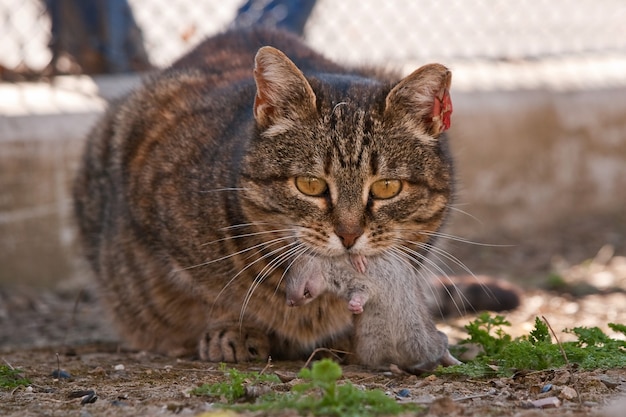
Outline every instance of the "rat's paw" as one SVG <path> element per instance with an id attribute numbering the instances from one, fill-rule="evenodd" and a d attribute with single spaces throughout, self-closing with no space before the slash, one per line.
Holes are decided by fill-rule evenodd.
<path id="1" fill-rule="evenodd" d="M 208 330 L 200 340 L 198 348 L 199 357 L 203 360 L 213 362 L 242 362 L 258 360 L 265 360 L 269 357 L 270 347 L 269 339 L 266 334 L 256 329 L 242 328 L 238 326 L 218 328 Z"/>
<path id="2" fill-rule="evenodd" d="M 367 259 L 365 256 L 361 255 L 356 255 L 352 254 L 349 258 L 352 265 L 354 269 L 358 272 L 362 274 L 365 274 L 367 269 L 368 263 Z"/>
<path id="3" fill-rule="evenodd" d="M 368 299 L 367 294 L 363 291 L 356 291 L 352 293 L 348 303 L 348 310 L 354 314 L 359 314 L 363 313 L 364 306 Z"/>
<path id="4" fill-rule="evenodd" d="M 350 300 L 348 304 L 348 308 L 351 313 L 356 314 L 361 314 L 363 311 L 363 305 L 360 301 L 354 300 Z"/>

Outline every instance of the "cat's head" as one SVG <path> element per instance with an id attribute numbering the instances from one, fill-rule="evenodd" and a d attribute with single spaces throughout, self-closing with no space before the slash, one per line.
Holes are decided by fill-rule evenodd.
<path id="1" fill-rule="evenodd" d="M 254 74 L 257 90 L 253 107 L 257 133 L 242 164 L 242 182 L 246 210 L 263 223 L 265 229 L 283 230 L 283 234 L 296 237 L 289 241 L 294 255 L 306 251 L 328 256 L 351 254 L 370 256 L 393 250 L 402 257 L 415 251 L 422 253 L 441 225 L 449 206 L 452 192 L 452 168 L 443 132 L 449 125 L 451 106 L 448 90 L 451 76 L 449 70 L 438 64 L 425 65 L 395 84 L 357 75 L 317 74 L 307 77 L 281 51 L 265 46 L 257 53 Z"/>

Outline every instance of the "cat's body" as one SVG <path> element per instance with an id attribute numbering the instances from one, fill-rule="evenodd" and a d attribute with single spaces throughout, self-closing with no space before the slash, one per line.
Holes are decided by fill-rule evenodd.
<path id="1" fill-rule="evenodd" d="M 449 122 L 448 96 L 449 72 L 441 65 L 427 66 L 401 81 L 367 70 L 347 70 L 321 57 L 292 36 L 264 30 L 227 33 L 211 39 L 113 106 L 90 135 L 83 164 L 74 188 L 75 206 L 85 253 L 101 284 L 103 301 L 109 306 L 122 336 L 135 347 L 175 355 L 195 353 L 210 361 L 242 361 L 257 358 L 302 358 L 318 347 L 341 347 L 363 352 L 384 349 L 366 335 L 387 322 L 409 320 L 394 329 L 426 336 L 427 341 L 405 352 L 404 365 L 436 362 L 446 350 L 445 341 L 436 330 L 425 307 L 418 274 L 405 268 L 418 268 L 446 215 L 452 194 L 452 168 L 443 131 Z M 308 304 L 295 308 L 287 306 L 285 289 L 290 267 L 303 255 L 319 257 L 325 262 L 348 256 L 378 259 L 371 270 L 393 284 L 411 314 L 395 306 L 365 326 L 360 323 L 369 311 L 354 318 L 344 299 L 327 291 Z M 376 363 L 395 359 L 371 354 Z M 272 44 L 293 60 L 272 48 L 258 48 Z"/>

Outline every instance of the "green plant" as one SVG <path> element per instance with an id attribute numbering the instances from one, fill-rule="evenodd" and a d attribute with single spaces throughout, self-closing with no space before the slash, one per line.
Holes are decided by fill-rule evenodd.
<path id="1" fill-rule="evenodd" d="M 244 388 L 238 388 L 246 381 L 254 380 L 260 375 L 248 373 L 243 374 L 238 371 L 234 372 L 228 371 L 230 381 L 222 383 L 207 385 L 195 389 L 192 393 L 196 395 L 206 395 L 223 397 L 228 400 L 228 404 L 221 404 L 224 407 L 236 410 L 257 411 L 275 411 L 287 409 L 292 409 L 303 415 L 330 416 L 361 416 L 365 417 L 383 415 L 391 415 L 406 411 L 417 411 L 418 407 L 412 404 L 400 404 L 380 390 L 361 390 L 348 382 L 338 383 L 342 376 L 341 366 L 329 359 L 324 359 L 314 363 L 311 369 L 303 369 L 298 375 L 304 382 L 294 385 L 291 391 L 284 393 L 271 392 L 257 398 L 255 402 L 250 404 L 233 404 L 234 400 L 243 397 L 241 393 Z M 235 392 L 234 396 L 229 394 Z"/>
<path id="2" fill-rule="evenodd" d="M 474 344 L 482 346 L 484 356 L 493 356 L 499 354 L 505 346 L 511 343 L 512 338 L 503 329 L 504 326 L 510 326 L 510 324 L 503 316 L 497 315 L 493 317 L 488 313 L 481 313 L 476 319 L 465 326 L 468 333 L 468 338 L 459 344 Z"/>
<path id="3" fill-rule="evenodd" d="M 362 390 L 347 382 L 340 385 L 336 382 L 342 377 L 341 366 L 329 359 L 324 359 L 313 364 L 311 369 L 303 369 L 298 376 L 306 382 L 295 387 L 293 390 L 301 394 L 294 403 L 294 407 L 301 413 L 311 413 L 315 415 L 332 416 L 370 416 L 396 414 L 416 407 L 400 404 L 380 390 Z"/>
<path id="4" fill-rule="evenodd" d="M 228 375 L 228 381 L 211 384 L 204 384 L 190 391 L 192 395 L 214 397 L 226 400 L 230 405 L 246 396 L 246 386 L 251 386 L 266 383 L 280 383 L 279 378 L 275 375 L 261 374 L 254 372 L 242 372 L 233 368 L 227 369 L 225 364 L 221 364 L 220 369 Z"/>
<path id="5" fill-rule="evenodd" d="M 30 380 L 24 377 L 22 371 L 14 368 L 7 365 L 0 365 L 0 388 L 8 389 L 12 389 L 16 388 L 20 386 L 27 386 L 31 384 Z"/>
<path id="6" fill-rule="evenodd" d="M 438 368 L 438 374 L 461 374 L 473 377 L 483 377 L 495 374 L 510 375 L 516 370 L 540 370 L 560 367 L 572 362 L 583 369 L 609 368 L 626 366 L 626 341 L 612 339 L 597 327 L 579 327 L 565 331 L 577 335 L 577 341 L 558 344 L 553 342 L 547 324 L 539 318 L 535 318 L 535 327 L 528 335 L 514 339 L 504 331 L 503 326 L 511 326 L 502 316 L 491 317 L 487 312 L 466 326 L 469 337 L 460 344 L 474 343 L 479 345 L 483 351 L 475 360 L 464 364 L 447 368 Z M 612 330 L 626 335 L 626 326 L 610 323 L 608 325 Z"/>

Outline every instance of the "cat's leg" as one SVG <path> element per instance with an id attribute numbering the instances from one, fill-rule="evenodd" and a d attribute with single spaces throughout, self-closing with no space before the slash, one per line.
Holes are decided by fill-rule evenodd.
<path id="1" fill-rule="evenodd" d="M 212 325 L 208 328 L 199 341 L 198 350 L 199 355 L 202 360 L 213 362 L 231 362 L 231 363 L 252 361 L 257 360 L 266 360 L 270 354 L 270 341 L 268 336 L 263 330 L 249 326 L 245 327 L 241 326 L 237 320 L 232 322 L 220 322 Z"/>

